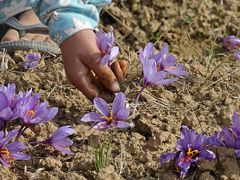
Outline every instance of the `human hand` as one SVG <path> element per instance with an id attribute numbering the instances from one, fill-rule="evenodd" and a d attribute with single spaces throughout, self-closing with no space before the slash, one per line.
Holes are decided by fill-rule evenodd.
<path id="1" fill-rule="evenodd" d="M 101 97 L 107 101 L 111 101 L 113 98 L 113 93 L 120 91 L 119 81 L 123 79 L 126 74 L 127 70 L 127 65 L 126 61 L 116 61 L 112 63 L 111 68 L 107 65 L 103 65 L 101 62 L 102 55 L 98 47 L 95 33 L 91 30 L 83 30 L 66 39 L 60 46 L 62 53 L 66 74 L 70 82 L 82 92 L 88 99 L 93 100 L 94 97 Z"/>

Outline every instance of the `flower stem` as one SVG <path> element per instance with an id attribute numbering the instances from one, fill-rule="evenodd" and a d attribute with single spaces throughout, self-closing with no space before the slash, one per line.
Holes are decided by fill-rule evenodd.
<path id="1" fill-rule="evenodd" d="M 42 141 L 37 142 L 39 141 L 37 141 L 35 142 L 27 142 L 27 144 L 40 144 L 45 142 Z"/>
<path id="2" fill-rule="evenodd" d="M 22 125 L 19 130 L 17 136 L 16 135 L 15 141 L 18 141 L 19 138 L 23 132 L 24 125 Z"/>
<path id="3" fill-rule="evenodd" d="M 139 98 L 141 94 L 145 88 L 147 86 L 142 86 L 142 87 L 138 93 L 137 94 L 136 98 L 133 112 L 133 116 L 134 116 L 138 105 Z"/>

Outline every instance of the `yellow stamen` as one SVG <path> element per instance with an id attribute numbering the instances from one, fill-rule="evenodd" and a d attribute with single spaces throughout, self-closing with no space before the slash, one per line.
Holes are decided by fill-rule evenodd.
<path id="1" fill-rule="evenodd" d="M 199 152 L 198 150 L 192 150 L 192 148 L 188 148 L 188 149 L 187 153 L 188 157 L 192 158 L 192 157 L 197 155 Z"/>
<path id="2" fill-rule="evenodd" d="M 112 112 L 110 112 L 110 116 L 109 117 L 105 116 L 101 116 L 101 118 L 106 119 L 110 124 L 114 119 L 114 117 Z"/>

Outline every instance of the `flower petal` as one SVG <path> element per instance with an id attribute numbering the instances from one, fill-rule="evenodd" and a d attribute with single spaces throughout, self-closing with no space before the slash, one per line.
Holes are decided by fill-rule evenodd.
<path id="1" fill-rule="evenodd" d="M 151 42 L 147 43 L 147 44 L 144 49 L 143 52 L 143 56 L 145 59 L 146 60 L 154 58 L 154 44 Z"/>
<path id="2" fill-rule="evenodd" d="M 107 102 L 100 98 L 94 98 L 94 100 L 93 100 L 95 108 L 102 114 L 105 116 L 109 117 L 110 116 L 110 112 L 109 107 L 107 103 Z"/>
<path id="3" fill-rule="evenodd" d="M 2 92 L 0 92 L 0 97 L 1 101 L 0 106 L 0 110 L 2 110 L 8 107 L 9 103 L 7 96 Z"/>
<path id="4" fill-rule="evenodd" d="M 91 112 L 86 114 L 81 118 L 81 121 L 86 122 L 99 122 L 101 120 L 101 116 L 103 115 L 100 114 L 95 112 Z"/>
<path id="5" fill-rule="evenodd" d="M 215 158 L 216 156 L 214 152 L 213 154 L 213 152 L 206 149 L 204 149 L 200 151 L 200 153 L 199 158 L 207 160 L 211 160 Z"/>
<path id="6" fill-rule="evenodd" d="M 42 120 L 43 122 L 47 122 L 51 120 L 56 116 L 58 112 L 58 108 L 56 107 L 52 107 L 54 108 L 50 108 L 47 110 L 45 110 L 44 116 Z"/>
<path id="7" fill-rule="evenodd" d="M 0 112 L 0 118 L 6 121 L 11 120 L 13 113 L 10 107 L 8 107 L 4 109 Z"/>
<path id="8" fill-rule="evenodd" d="M 169 52 L 168 48 L 169 50 L 169 47 L 167 43 L 164 43 L 164 44 L 160 52 L 156 54 L 155 58 L 157 63 L 161 63 L 161 62 L 165 57 L 168 53 Z"/>
<path id="9" fill-rule="evenodd" d="M 117 121 L 116 124 L 117 127 L 122 129 L 127 128 L 131 127 L 129 126 L 131 125 L 127 122 L 123 121 Z"/>
<path id="10" fill-rule="evenodd" d="M 8 133 L 4 138 L 0 140 L 0 147 L 2 147 L 6 144 L 15 136 L 16 136 L 19 130 L 20 129 L 15 129 L 13 130 L 12 130 L 9 132 Z"/>
<path id="11" fill-rule="evenodd" d="M 14 153 L 10 155 L 16 160 L 27 160 L 31 159 L 31 156 L 23 153 Z"/>
<path id="12" fill-rule="evenodd" d="M 50 144 L 52 144 L 54 146 L 58 146 L 65 147 L 69 146 L 73 144 L 73 141 L 68 138 L 64 137 L 66 138 L 52 139 Z"/>
<path id="13" fill-rule="evenodd" d="M 237 158 L 240 158 L 240 149 L 236 150 L 235 151 Z"/>
<path id="14" fill-rule="evenodd" d="M 157 71 L 159 72 L 155 72 L 150 75 L 149 76 L 148 81 L 149 79 L 149 82 L 153 83 L 151 84 L 156 84 L 157 82 L 162 81 L 165 77 L 166 79 L 167 73 L 163 71 Z"/>
<path id="15" fill-rule="evenodd" d="M 169 78 L 171 79 L 166 79 L 154 82 L 153 85 L 168 85 L 176 81 L 178 79 L 176 78 Z"/>
<path id="16" fill-rule="evenodd" d="M 164 69 L 167 68 L 174 66 L 175 66 L 176 62 L 176 56 L 174 55 L 168 55 L 161 63 L 161 65 Z"/>
<path id="17" fill-rule="evenodd" d="M 49 138 L 51 139 L 55 139 L 54 140 L 58 139 L 62 139 L 66 137 L 75 133 L 76 131 L 70 126 L 63 126 L 59 128 L 52 134 L 53 135 Z"/>
<path id="18" fill-rule="evenodd" d="M 192 161 L 190 160 L 185 160 L 185 154 L 182 152 L 181 152 L 177 160 L 177 165 L 179 166 L 181 173 L 181 175 L 183 175 L 187 173 L 191 165 Z"/>
<path id="19" fill-rule="evenodd" d="M 108 128 L 108 125 L 106 121 L 104 121 L 102 122 L 97 123 L 95 126 L 93 126 L 94 129 L 103 130 Z"/>
<path id="20" fill-rule="evenodd" d="M 167 163 L 176 158 L 177 153 L 165 152 L 167 153 L 162 154 L 160 157 L 160 163 L 162 164 Z"/>
<path id="21" fill-rule="evenodd" d="M 129 116 L 130 112 L 129 113 L 129 109 L 125 108 L 123 108 L 119 110 L 115 116 L 117 120 L 127 120 Z"/>
<path id="22" fill-rule="evenodd" d="M 163 70 L 167 71 L 170 75 L 171 74 L 178 76 L 186 76 L 189 74 L 184 70 L 184 66 L 182 65 L 179 65 L 175 66 L 169 67 Z"/>
<path id="23" fill-rule="evenodd" d="M 109 64 L 108 63 L 110 60 L 110 56 L 111 55 L 107 54 L 103 56 L 101 62 L 103 65 Z"/>
<path id="24" fill-rule="evenodd" d="M 68 147 L 54 146 L 53 145 L 54 148 L 64 154 L 72 154 L 72 152 Z"/>
<path id="25" fill-rule="evenodd" d="M 238 113 L 236 112 L 234 112 L 232 118 L 232 125 L 240 128 L 240 121 L 238 115 Z"/>
<path id="26" fill-rule="evenodd" d="M 11 166 L 10 163 L 1 157 L 0 156 L 0 160 L 4 167 L 10 167 Z"/>
<path id="27" fill-rule="evenodd" d="M 125 107 L 125 94 L 121 92 L 117 93 L 117 94 L 113 102 L 112 107 L 113 114 L 116 115 L 117 112 L 121 109 Z"/>
<path id="28" fill-rule="evenodd" d="M 118 46 L 114 46 L 111 50 L 110 57 L 109 56 L 110 61 L 112 61 L 118 56 L 119 52 L 119 47 Z"/>
<path id="29" fill-rule="evenodd" d="M 12 142 L 14 143 L 7 144 L 6 147 L 10 152 L 11 153 L 16 153 L 25 149 L 25 145 L 21 142 Z"/>

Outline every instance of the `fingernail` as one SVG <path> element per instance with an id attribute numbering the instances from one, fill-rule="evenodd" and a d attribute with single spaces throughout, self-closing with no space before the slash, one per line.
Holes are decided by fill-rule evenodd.
<path id="1" fill-rule="evenodd" d="M 113 92 L 115 92 L 120 91 L 120 87 L 118 82 L 116 81 L 112 84 L 111 88 Z"/>

